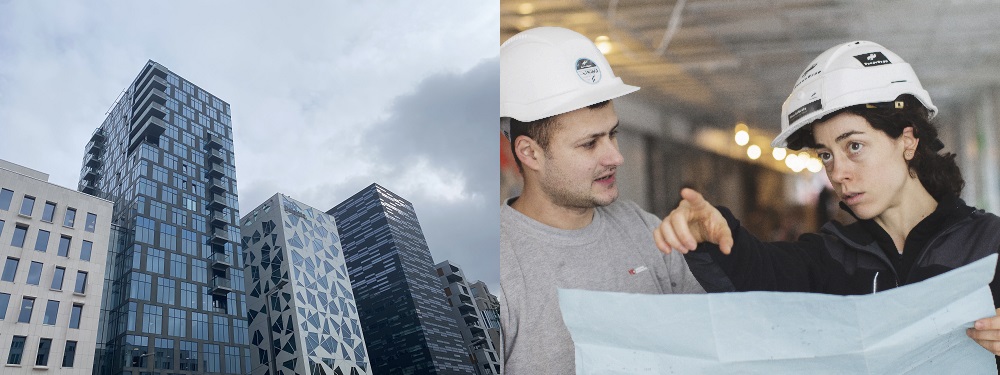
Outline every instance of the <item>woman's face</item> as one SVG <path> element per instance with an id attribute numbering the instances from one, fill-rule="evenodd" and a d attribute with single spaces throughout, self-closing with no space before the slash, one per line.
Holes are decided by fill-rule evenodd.
<path id="1" fill-rule="evenodd" d="M 817 155 L 823 163 L 827 174 L 838 196 L 861 219 L 871 219 L 881 215 L 886 211 L 899 205 L 913 189 L 907 189 L 907 184 L 919 184 L 919 180 L 910 176 L 907 161 L 912 155 L 907 158 L 906 151 L 908 146 L 915 149 L 916 140 L 912 135 L 912 128 L 907 128 L 899 138 L 893 139 L 883 132 L 872 127 L 863 117 L 850 113 L 842 113 L 826 121 L 818 123 L 813 126 Z"/>

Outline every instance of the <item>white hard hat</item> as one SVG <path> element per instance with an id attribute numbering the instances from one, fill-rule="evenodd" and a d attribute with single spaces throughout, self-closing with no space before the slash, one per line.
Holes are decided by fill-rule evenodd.
<path id="1" fill-rule="evenodd" d="M 781 124 L 783 130 L 771 143 L 772 147 L 787 147 L 787 138 L 806 125 L 830 113 L 854 105 L 874 103 L 893 102 L 899 95 L 910 94 L 917 98 L 927 109 L 931 118 L 937 113 L 937 109 L 932 103 L 928 93 L 922 87 L 912 68 L 897 55 L 877 43 L 866 41 L 853 41 L 828 49 L 811 62 L 797 80 L 791 93 L 782 106 Z"/>
<path id="2" fill-rule="evenodd" d="M 620 78 L 615 76 L 606 58 L 590 39 L 574 31 L 558 27 L 539 27 L 515 34 L 500 46 L 500 68 L 501 72 L 500 105 L 501 130 L 509 140 L 509 117 L 522 122 L 530 122 L 568 112 L 625 95 L 640 88 L 624 84 Z"/>

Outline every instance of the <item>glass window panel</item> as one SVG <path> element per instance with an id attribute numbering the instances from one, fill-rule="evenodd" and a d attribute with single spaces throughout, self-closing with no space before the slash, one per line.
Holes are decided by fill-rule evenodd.
<path id="1" fill-rule="evenodd" d="M 12 342 L 7 363 L 7 364 L 20 365 L 24 347 L 27 339 L 25 336 L 14 336 Z"/>
<path id="2" fill-rule="evenodd" d="M 58 314 L 59 305 L 59 301 L 53 300 L 48 300 L 43 318 L 43 324 L 48 325 L 55 325 Z"/>
<path id="3" fill-rule="evenodd" d="M 83 305 L 78 304 L 74 304 L 72 307 L 69 328 L 74 328 L 79 329 L 80 321 L 82 314 Z"/>
<path id="4" fill-rule="evenodd" d="M 61 366 L 65 368 L 72 368 L 74 365 L 77 342 L 68 340 L 65 345 L 64 355 Z"/>
<path id="5" fill-rule="evenodd" d="M 20 225 L 16 225 L 14 234 L 11 242 L 11 246 L 18 247 L 23 247 L 23 246 L 28 228 L 27 226 Z"/>
<path id="6" fill-rule="evenodd" d="M 77 273 L 77 277 L 74 291 L 75 293 L 84 294 L 86 290 L 87 272 L 79 271 Z"/>
<path id="7" fill-rule="evenodd" d="M 48 222 L 52 222 L 53 220 L 56 204 L 52 202 L 46 202 L 44 208 L 42 219 L 42 221 Z"/>
<path id="8" fill-rule="evenodd" d="M 13 196 L 13 191 L 6 189 L 0 189 L 0 209 L 4 210 L 8 210 Z"/>
<path id="9" fill-rule="evenodd" d="M 66 236 L 61 236 L 58 251 L 58 256 L 69 257 L 69 249 L 71 241 L 71 238 Z"/>
<path id="10" fill-rule="evenodd" d="M 33 209 L 35 198 L 25 195 L 22 201 L 22 204 L 20 210 L 20 215 L 31 216 Z"/>
<path id="11" fill-rule="evenodd" d="M 61 267 L 56 267 L 53 276 L 52 282 L 50 288 L 56 290 L 62 290 L 62 288 L 65 272 L 65 268 Z"/>
<path id="12" fill-rule="evenodd" d="M 39 285 L 43 264 L 39 262 L 34 262 L 34 261 L 30 263 L 29 269 L 29 273 L 27 279 L 27 284 L 32 285 Z"/>
<path id="13" fill-rule="evenodd" d="M 95 233 L 97 216 L 95 214 L 91 213 L 88 212 L 87 215 L 85 227 L 85 231 Z"/>
<path id="14" fill-rule="evenodd" d="M 34 250 L 45 252 L 47 249 L 47 245 L 49 241 L 50 233 L 51 232 L 39 229 Z"/>
<path id="15" fill-rule="evenodd" d="M 34 302 L 34 298 L 24 297 L 22 299 L 22 304 L 19 316 L 18 322 L 25 323 L 30 323 L 30 319 L 32 314 Z"/>
<path id="16" fill-rule="evenodd" d="M 0 220 L 0 234 L 2 234 L 5 222 L 3 221 L 5 220 Z"/>
<path id="17" fill-rule="evenodd" d="M 10 294 L 4 293 L 0 293 L 0 320 L 2 320 L 6 319 L 6 312 L 8 308 L 10 298 Z"/>
<path id="18" fill-rule="evenodd" d="M 64 219 L 64 223 L 63 225 L 67 227 L 73 227 L 75 223 L 75 220 L 76 210 L 72 208 L 67 208 Z"/>
<path id="19" fill-rule="evenodd" d="M 38 352 L 37 352 L 35 364 L 37 366 L 47 366 L 47 365 L 52 339 L 42 338 L 39 342 Z"/>
<path id="20" fill-rule="evenodd" d="M 93 244 L 91 241 L 87 241 L 85 240 L 83 241 L 82 242 L 82 246 L 80 255 L 80 259 L 87 261 L 91 259 L 92 248 Z"/>
<path id="21" fill-rule="evenodd" d="M 8 257 L 6 261 L 2 276 L 0 280 L 4 281 L 13 282 L 16 275 L 16 271 L 19 263 L 19 259 L 13 258 Z"/>

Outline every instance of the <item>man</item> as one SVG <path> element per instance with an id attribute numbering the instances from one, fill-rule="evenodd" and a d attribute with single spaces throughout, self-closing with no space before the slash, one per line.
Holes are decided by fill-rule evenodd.
<path id="1" fill-rule="evenodd" d="M 524 178 L 523 194 L 506 202 L 501 208 L 501 319 L 505 344 L 505 366 L 507 375 L 534 374 L 575 374 L 574 349 L 558 305 L 557 289 L 564 288 L 655 294 L 666 293 L 704 293 L 678 251 L 666 256 L 657 249 L 651 233 L 661 220 L 629 201 L 617 200 L 616 171 L 624 160 L 617 147 L 618 119 L 612 99 L 639 90 L 615 76 L 603 55 L 587 37 L 563 28 L 542 27 L 516 34 L 501 46 L 501 128 L 512 144 L 513 155 Z"/>

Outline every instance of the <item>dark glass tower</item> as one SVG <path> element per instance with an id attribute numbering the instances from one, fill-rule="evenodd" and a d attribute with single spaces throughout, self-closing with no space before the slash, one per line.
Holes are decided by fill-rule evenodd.
<path id="1" fill-rule="evenodd" d="M 434 270 L 433 261 L 412 205 L 407 201 L 381 186 L 373 184 L 326 212 L 335 216 L 338 226 L 373 371 L 376 375 L 427 374 L 475 374 L 456 322 L 451 315 Z"/>
<path id="2" fill-rule="evenodd" d="M 86 147 L 79 190 L 114 202 L 113 223 L 122 229 L 109 253 L 95 373 L 114 375 L 165 374 L 247 374 L 249 353 L 241 251 L 234 241 L 239 238 L 239 218 L 229 105 L 157 63 L 149 60 L 130 86 L 126 88 Z"/>

